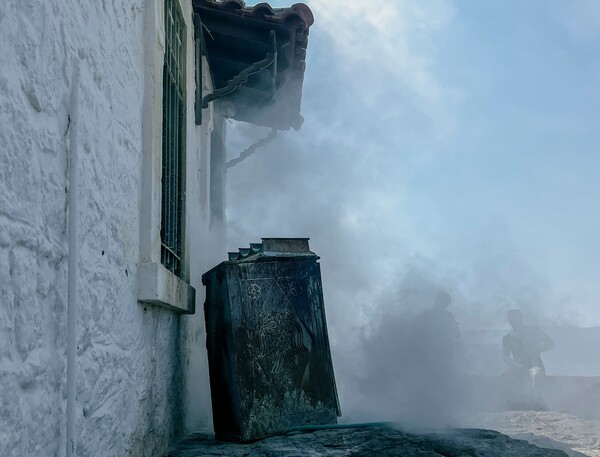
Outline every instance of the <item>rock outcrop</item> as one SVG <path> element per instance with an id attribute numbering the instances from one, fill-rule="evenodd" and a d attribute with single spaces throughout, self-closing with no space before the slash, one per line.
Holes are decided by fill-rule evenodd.
<path id="1" fill-rule="evenodd" d="M 350 456 L 373 457 L 398 456 L 405 457 L 437 457 L 567 457 L 565 453 L 559 450 L 541 448 L 522 440 L 513 439 L 496 431 L 477 429 L 453 429 L 444 431 L 418 433 L 404 431 L 388 425 L 368 425 L 330 427 L 299 430 L 247 444 L 227 443 L 218 442 L 212 437 L 206 434 L 194 435 L 181 442 L 165 456 L 168 457 L 194 457 L 217 456 L 240 457 L 283 457 Z"/>

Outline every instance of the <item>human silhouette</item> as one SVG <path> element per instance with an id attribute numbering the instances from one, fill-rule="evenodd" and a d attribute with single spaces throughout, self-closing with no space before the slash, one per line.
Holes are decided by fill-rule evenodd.
<path id="1" fill-rule="evenodd" d="M 503 358 L 507 366 L 501 374 L 508 392 L 509 397 L 518 398 L 522 401 L 527 401 L 527 397 L 535 403 L 541 403 L 541 396 L 540 387 L 545 377 L 545 368 L 540 354 L 554 348 L 554 342 L 538 327 L 524 324 L 522 311 L 514 309 L 507 312 L 507 318 L 512 330 L 503 337 Z"/>
<path id="2" fill-rule="evenodd" d="M 456 347 L 460 339 L 460 334 L 458 325 L 454 316 L 448 309 L 451 302 L 451 296 L 446 292 L 442 291 L 438 291 L 435 298 L 434 305 L 423 313 L 422 317 L 422 321 L 430 337 L 430 341 L 435 347 L 439 347 L 451 360 L 453 358 Z"/>
<path id="3" fill-rule="evenodd" d="M 412 345 L 414 357 L 412 368 L 421 398 L 421 403 L 422 412 L 430 416 L 435 415 L 447 425 L 452 421 L 451 417 L 458 409 L 462 396 L 460 378 L 456 360 L 460 342 L 460 334 L 458 325 L 454 316 L 448 309 L 451 302 L 451 296 L 443 291 L 439 291 L 435 298 L 433 306 L 418 315 L 412 326 Z"/>

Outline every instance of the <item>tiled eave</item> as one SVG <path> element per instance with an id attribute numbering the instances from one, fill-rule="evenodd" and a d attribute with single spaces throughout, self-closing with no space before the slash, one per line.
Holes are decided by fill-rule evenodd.
<path id="1" fill-rule="evenodd" d="M 246 82 L 220 99 L 224 112 L 233 119 L 282 130 L 300 128 L 303 120 L 300 114 L 300 110 L 309 28 L 314 20 L 310 10 L 305 4 L 295 4 L 288 8 L 273 8 L 265 2 L 249 8 L 240 0 L 217 1 L 213 0 L 193 0 L 194 11 L 199 14 L 202 24 L 205 53 L 209 62 L 215 90 L 225 87 L 234 78 L 273 51 L 272 31 L 275 39 L 277 57 L 274 63 L 250 76 Z"/>

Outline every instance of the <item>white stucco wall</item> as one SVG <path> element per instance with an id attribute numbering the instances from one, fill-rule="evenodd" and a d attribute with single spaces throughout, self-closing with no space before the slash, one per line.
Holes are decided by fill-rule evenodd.
<path id="1" fill-rule="evenodd" d="M 148 49 L 161 53 L 160 47 L 148 46 L 148 17 L 162 9 L 162 0 L 137 0 L 81 2 L 74 0 L 1 0 L 0 5 L 0 455 L 7 457 L 66 455 L 66 360 L 68 161 L 69 154 L 70 102 L 74 59 L 80 59 L 79 106 L 78 270 L 77 323 L 77 456 L 158 456 L 180 433 L 210 426 L 210 408 L 203 325 L 201 273 L 222 259 L 222 234 L 208 230 L 209 134 L 213 123 L 207 109 L 202 128 L 193 123 L 194 78 L 190 3 L 182 2 L 188 21 L 188 193 L 189 279 L 196 292 L 196 315 L 184 315 L 138 302 L 138 268 L 141 256 L 140 233 L 147 219 L 141 205 L 145 147 L 143 122 L 150 81 L 160 87 L 162 81 L 148 78 Z"/>

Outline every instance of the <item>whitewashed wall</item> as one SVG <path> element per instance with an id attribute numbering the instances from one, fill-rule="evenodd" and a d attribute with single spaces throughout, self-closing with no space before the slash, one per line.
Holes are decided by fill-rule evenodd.
<path id="1" fill-rule="evenodd" d="M 162 0 L 81 1 L 77 0 L 1 0 L 0 5 L 0 456 L 45 456 L 66 455 L 66 357 L 68 169 L 71 89 L 74 61 L 80 60 L 79 107 L 78 317 L 77 326 L 77 456 L 158 456 L 183 432 L 210 426 L 208 382 L 204 344 L 201 273 L 222 258 L 222 234 L 208 232 L 209 133 L 212 128 L 211 114 L 206 109 L 202 128 L 194 126 L 192 96 L 194 91 L 191 10 L 187 1 L 182 5 L 190 24 L 188 28 L 188 215 L 187 228 L 190 239 L 190 283 L 196 290 L 196 315 L 188 316 L 137 302 L 141 223 L 145 222 L 141 211 L 144 144 L 143 117 L 144 98 L 148 96 L 148 50 L 161 51 L 147 45 L 149 8 L 160 11 Z"/>

